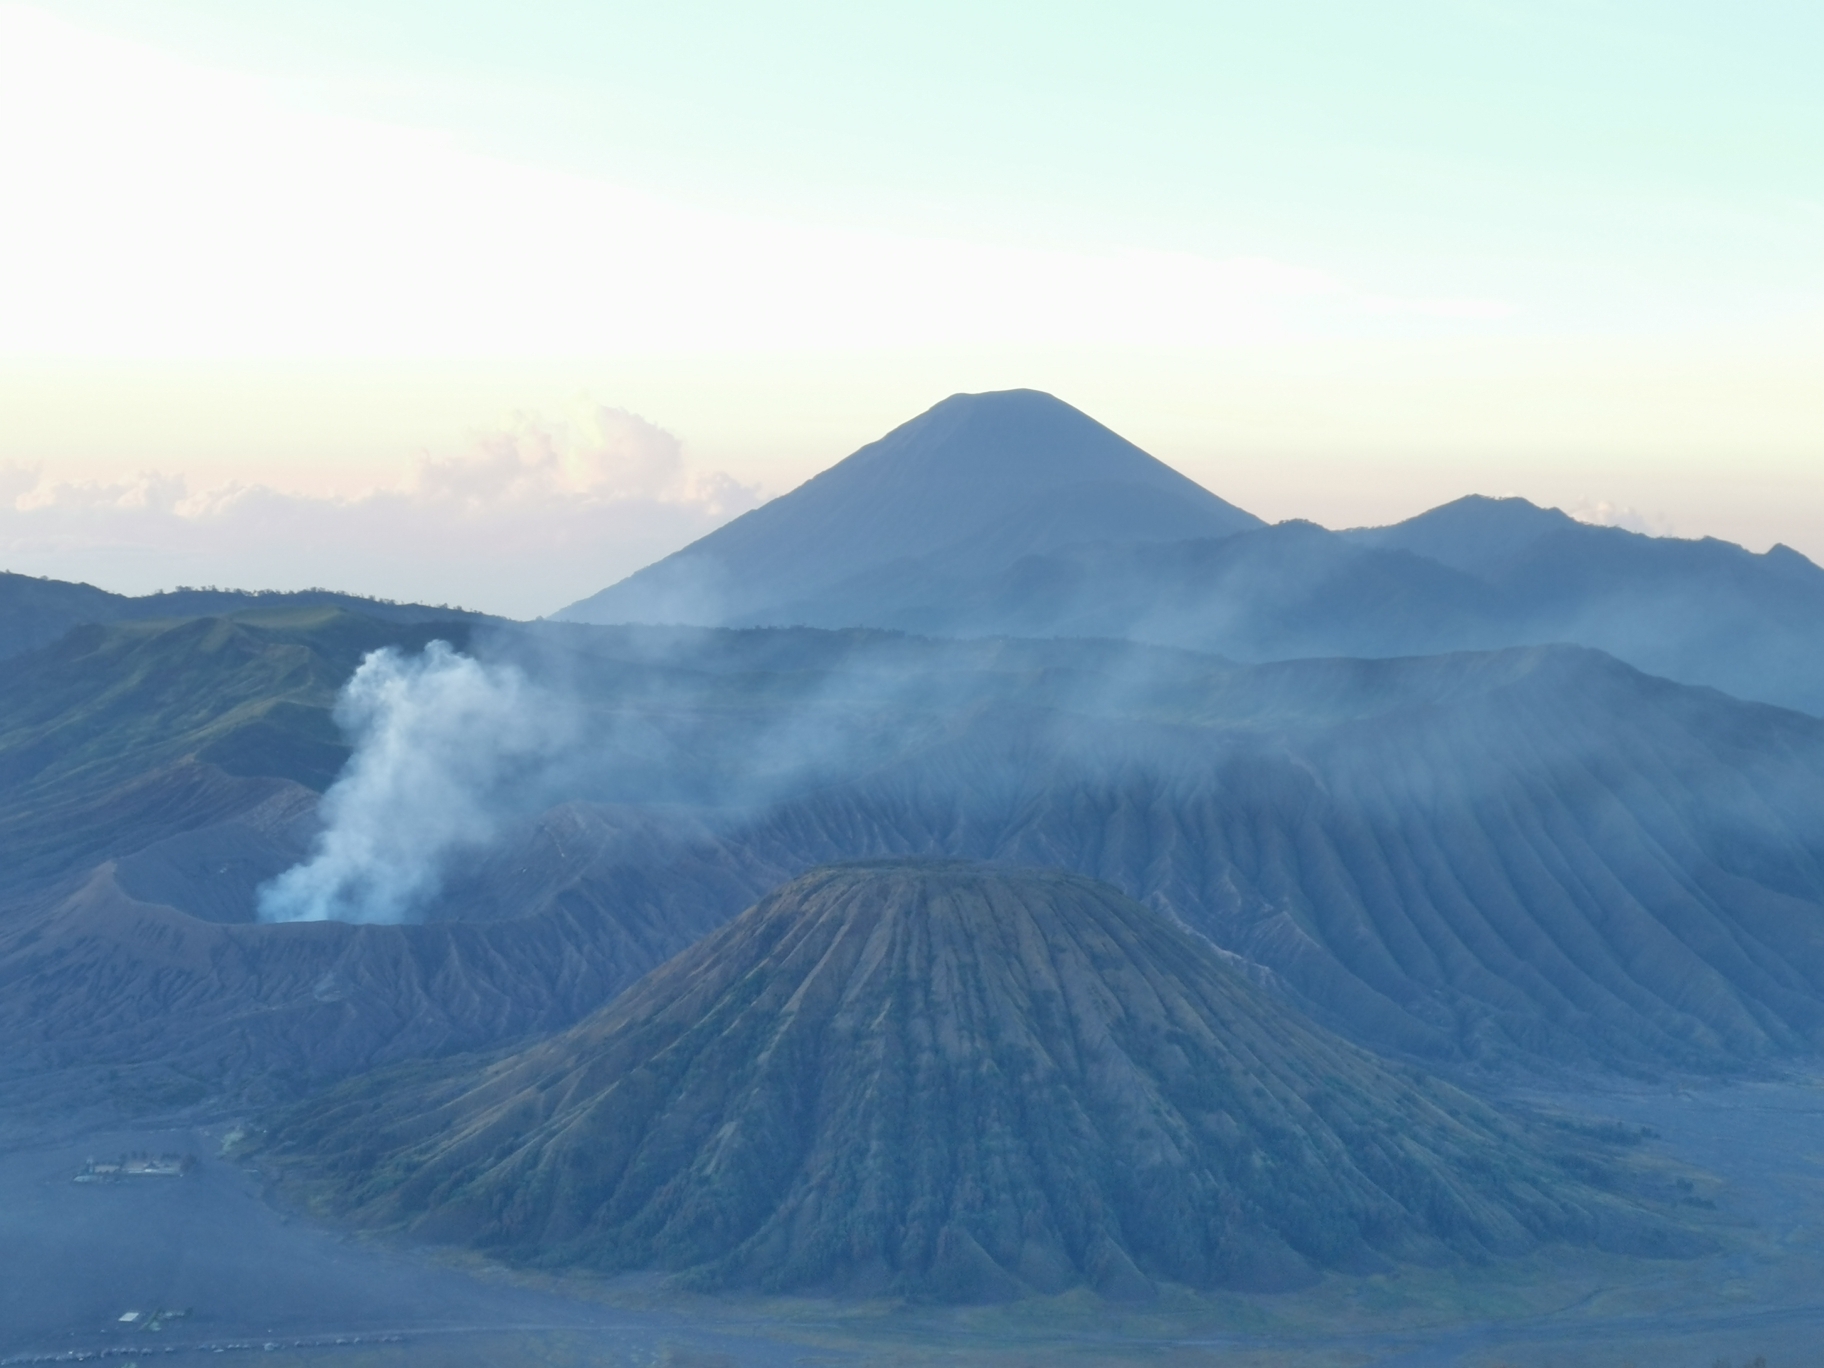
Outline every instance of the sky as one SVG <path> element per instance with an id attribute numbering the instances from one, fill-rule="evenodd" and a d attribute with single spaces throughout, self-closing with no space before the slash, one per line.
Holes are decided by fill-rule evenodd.
<path id="1" fill-rule="evenodd" d="M 1463 0 L 1162 4 L 417 3 L 413 0 L 71 0 L 0 8 L 0 567 L 139 592 L 179 584 L 333 588 L 534 615 L 579 598 L 806 478 L 948 394 L 1022 385 L 1053 391 L 1251 512 L 1345 526 L 1393 521 L 1467 493 L 1512 494 L 1639 530 L 1824 552 L 1824 8 L 1815 4 Z"/>

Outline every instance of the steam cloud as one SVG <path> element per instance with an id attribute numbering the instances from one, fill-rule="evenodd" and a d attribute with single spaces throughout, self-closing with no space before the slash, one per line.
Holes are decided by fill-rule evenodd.
<path id="1" fill-rule="evenodd" d="M 335 720 L 354 741 L 354 753 L 320 806 L 325 825 L 309 858 L 260 888 L 259 917 L 270 922 L 333 920 L 374 923 L 406 921 L 436 892 L 451 855 L 486 844 L 535 789 L 575 732 L 574 713 L 563 700 L 536 686 L 516 666 L 488 664 L 460 654 L 444 641 L 432 641 L 416 659 L 389 648 L 371 653 L 346 685 L 335 709 Z"/>

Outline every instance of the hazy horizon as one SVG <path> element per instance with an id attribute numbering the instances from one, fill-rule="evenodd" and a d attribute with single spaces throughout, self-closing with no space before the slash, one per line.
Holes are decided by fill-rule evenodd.
<path id="1" fill-rule="evenodd" d="M 239 483 L 201 488 L 181 476 L 148 471 L 116 480 L 52 481 L 12 471 L 12 506 L 0 505 L 0 541 L 11 558 L 0 570 L 84 583 L 134 596 L 192 587 L 276 591 L 316 589 L 408 602 L 438 603 L 520 619 L 542 617 L 669 555 L 792 488 L 772 489 L 689 464 L 677 437 L 634 414 L 596 404 L 576 404 L 566 422 L 517 413 L 509 426 L 477 436 L 471 450 L 445 460 L 422 455 L 396 484 L 355 491 L 300 492 Z M 1541 505 L 1588 524 L 1671 538 L 1695 535 L 1632 507 L 1582 499 Z M 1329 523 L 1332 529 L 1391 525 L 1464 497 L 1526 497 L 1512 492 L 1467 491 L 1375 522 Z M 1296 511 L 1289 519 L 1320 521 Z"/>

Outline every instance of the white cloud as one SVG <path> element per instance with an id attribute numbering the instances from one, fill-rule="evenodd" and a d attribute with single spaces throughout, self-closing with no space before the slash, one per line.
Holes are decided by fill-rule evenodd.
<path id="1" fill-rule="evenodd" d="M 507 426 L 478 440 L 474 451 L 455 459 L 421 459 L 407 485 L 410 496 L 421 502 L 475 512 L 558 504 L 571 508 L 635 500 L 701 503 L 714 509 L 725 499 L 739 504 L 752 495 L 721 474 L 704 475 L 687 470 L 680 441 L 674 435 L 625 410 L 593 404 L 579 409 L 567 422 L 554 424 L 534 415 L 518 414 Z"/>
<path id="2" fill-rule="evenodd" d="M 1592 525 L 1618 527 L 1629 531 L 1655 536 L 1676 536 L 1672 522 L 1663 515 L 1645 513 L 1634 507 L 1603 500 L 1585 498 L 1566 508 L 1568 515 L 1577 521 Z"/>
<path id="3" fill-rule="evenodd" d="M 29 467 L 0 467 L 0 569 L 96 581 L 117 591 L 141 593 L 182 583 L 259 588 L 327 587 L 400 599 L 453 603 L 514 616 L 535 616 L 587 595 L 759 503 L 759 491 L 722 473 L 692 469 L 674 435 L 625 411 L 591 404 L 561 423 L 522 414 L 460 455 L 424 459 L 398 484 L 344 497 L 303 496 L 262 485 L 226 485 L 194 489 L 181 477 L 152 473 L 116 480 L 56 481 Z"/>

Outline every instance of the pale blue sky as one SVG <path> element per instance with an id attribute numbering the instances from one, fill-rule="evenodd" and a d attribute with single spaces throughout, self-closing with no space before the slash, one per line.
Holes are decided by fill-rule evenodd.
<path id="1" fill-rule="evenodd" d="M 675 432 L 691 465 L 777 492 L 949 391 L 1028 383 L 1059 392 L 1263 516 L 1383 521 L 1470 490 L 1521 494 L 1680 532 L 1824 547 L 1824 6 L 1789 3 L 1274 3 L 1198 5 L 227 3 L 216 0 L 43 0 L 0 7 L 0 166 L 23 208 L 1 227 L 0 464 L 38 472 L 23 498 L 55 503 L 50 485 L 145 470 L 319 492 L 392 487 L 420 453 L 451 459 L 528 409 L 552 421 L 582 395 Z M 32 536 L 0 528 L 0 559 L 19 559 Z M 69 544 L 40 535 L 40 565 Z"/>
<path id="2" fill-rule="evenodd" d="M 1059 5 L 1004 4 L 402 3 L 397 0 L 322 0 L 284 5 L 208 0 L 70 0 L 39 7 L 222 66 L 278 75 L 319 107 L 452 131 L 471 147 L 707 201 L 884 227 L 1072 246 L 1142 245 L 1214 256 L 1265 255 L 1307 261 L 1417 294 L 1516 292 L 1596 321 L 1679 320 L 1817 308 L 1824 296 L 1824 5 L 1759 1 L 1737 5 L 1536 0 Z"/>

